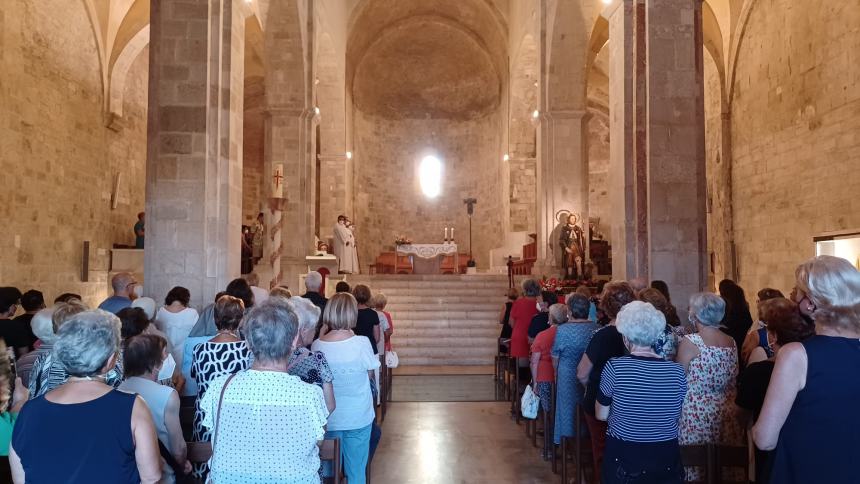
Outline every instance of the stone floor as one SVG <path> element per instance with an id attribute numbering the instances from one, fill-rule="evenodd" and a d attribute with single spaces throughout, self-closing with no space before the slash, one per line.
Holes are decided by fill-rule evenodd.
<path id="1" fill-rule="evenodd" d="M 532 447 L 530 440 L 525 437 L 524 428 L 513 423 L 509 416 L 509 405 L 504 402 L 396 402 L 391 404 L 383 425 L 383 436 L 372 464 L 372 484 L 530 484 L 558 482 L 559 478 L 551 472 L 549 463 L 542 461 L 537 448 Z"/>

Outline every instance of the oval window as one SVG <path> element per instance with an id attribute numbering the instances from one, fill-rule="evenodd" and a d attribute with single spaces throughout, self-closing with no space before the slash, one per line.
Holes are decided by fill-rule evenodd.
<path id="1" fill-rule="evenodd" d="M 433 156 L 426 156 L 421 161 L 419 169 L 419 180 L 422 192 L 427 198 L 435 198 L 441 193 L 442 164 L 440 160 Z"/>

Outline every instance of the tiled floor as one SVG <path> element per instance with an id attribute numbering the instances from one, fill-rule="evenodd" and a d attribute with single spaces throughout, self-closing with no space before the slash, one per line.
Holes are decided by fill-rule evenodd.
<path id="1" fill-rule="evenodd" d="M 551 472 L 549 463 L 542 461 L 539 452 L 525 436 L 522 424 L 518 426 L 509 418 L 509 405 L 504 402 L 456 402 L 452 403 L 430 402 L 395 402 L 390 405 L 383 427 L 383 435 L 372 465 L 372 484 L 521 484 L 554 483 L 560 479 Z"/>

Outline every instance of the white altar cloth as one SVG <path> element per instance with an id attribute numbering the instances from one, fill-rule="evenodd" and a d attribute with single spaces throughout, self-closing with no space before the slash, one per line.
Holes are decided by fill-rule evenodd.
<path id="1" fill-rule="evenodd" d="M 455 258 L 455 267 L 459 267 L 459 255 L 457 243 L 443 243 L 439 244 L 413 244 L 395 245 L 395 273 L 398 273 L 397 269 L 398 255 L 410 255 L 417 256 L 423 259 L 431 259 L 440 256 L 453 255 Z"/>

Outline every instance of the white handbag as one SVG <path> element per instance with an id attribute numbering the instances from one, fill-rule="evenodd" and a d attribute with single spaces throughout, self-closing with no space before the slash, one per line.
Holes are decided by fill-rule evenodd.
<path id="1" fill-rule="evenodd" d="M 527 385 L 521 399 L 521 412 L 524 418 L 535 419 L 537 416 L 540 403 L 540 397 L 534 393 L 531 385 Z"/>
<path id="2" fill-rule="evenodd" d="M 397 368 L 399 365 L 399 357 L 395 351 L 388 351 L 385 355 L 385 361 L 386 367 L 391 368 Z"/>

